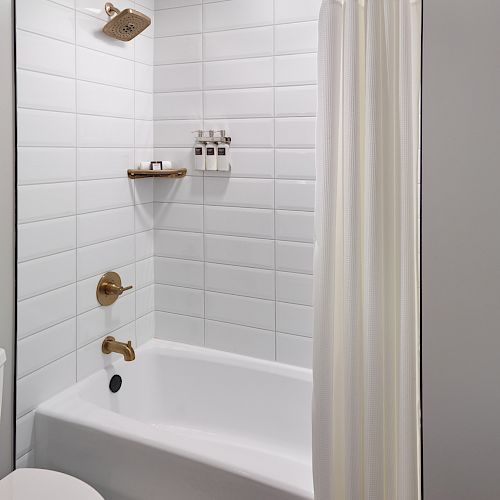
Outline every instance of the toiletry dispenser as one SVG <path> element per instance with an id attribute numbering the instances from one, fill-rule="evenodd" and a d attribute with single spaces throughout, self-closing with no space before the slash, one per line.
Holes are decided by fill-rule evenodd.
<path id="1" fill-rule="evenodd" d="M 195 165 L 195 169 L 202 171 L 206 169 L 206 146 L 204 142 L 202 142 L 203 138 L 203 130 L 196 131 L 197 135 L 197 141 L 194 147 Z"/>
<path id="2" fill-rule="evenodd" d="M 214 130 L 205 131 L 201 130 L 196 130 L 197 136 L 194 148 L 195 164 L 195 170 L 220 171 L 231 171 L 230 158 L 230 151 L 231 137 L 226 136 L 226 130 L 221 130 L 217 131 L 217 135 Z"/>
<path id="3" fill-rule="evenodd" d="M 209 137 L 206 143 L 206 171 L 217 171 L 217 145 L 215 142 L 215 135 L 213 130 L 209 130 Z"/>
<path id="4" fill-rule="evenodd" d="M 230 171 L 230 158 L 229 151 L 230 153 L 229 143 L 221 141 L 217 145 L 217 170 L 222 171 Z M 225 130 L 219 130 L 221 140 L 226 139 L 226 134 Z"/>

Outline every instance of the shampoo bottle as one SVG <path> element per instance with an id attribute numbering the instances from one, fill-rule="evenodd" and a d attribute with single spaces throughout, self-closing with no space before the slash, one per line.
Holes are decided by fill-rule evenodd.
<path id="1" fill-rule="evenodd" d="M 213 171 L 217 171 L 217 143 L 215 142 L 214 131 L 210 129 L 209 134 L 209 138 L 206 144 L 206 170 Z"/>
<path id="2" fill-rule="evenodd" d="M 226 139 L 226 133 L 224 129 L 219 131 L 221 139 L 221 142 L 218 143 L 217 148 L 217 169 L 220 171 L 230 171 L 231 167 L 230 166 L 230 147 Z"/>
<path id="3" fill-rule="evenodd" d="M 195 166 L 195 170 L 205 170 L 206 166 L 205 167 L 206 161 L 206 147 L 204 143 L 200 142 L 201 139 L 203 139 L 203 131 L 198 129 L 197 134 L 198 139 L 194 147 Z"/>

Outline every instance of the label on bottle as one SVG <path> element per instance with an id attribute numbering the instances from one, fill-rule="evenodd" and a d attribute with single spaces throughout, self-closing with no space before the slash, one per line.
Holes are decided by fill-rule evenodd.
<path id="1" fill-rule="evenodd" d="M 222 147 L 221 147 L 219 148 L 218 149 L 218 156 L 225 156 L 226 154 L 226 148 Z"/>
<path id="2" fill-rule="evenodd" d="M 202 156 L 203 154 L 203 148 L 201 147 L 195 147 L 195 155 Z"/>
<path id="3" fill-rule="evenodd" d="M 209 156 L 214 156 L 215 154 L 215 148 L 213 147 L 207 147 L 206 150 L 206 154 Z"/>

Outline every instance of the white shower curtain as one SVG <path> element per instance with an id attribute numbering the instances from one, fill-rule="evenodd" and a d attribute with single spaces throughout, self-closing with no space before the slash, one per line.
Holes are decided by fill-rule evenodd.
<path id="1" fill-rule="evenodd" d="M 320 17 L 319 56 L 319 103 L 318 120 L 314 321 L 313 469 L 316 500 L 415 500 L 420 498 L 418 243 L 418 195 L 417 182 L 419 135 L 420 49 L 421 4 L 416 0 L 323 0 Z"/>

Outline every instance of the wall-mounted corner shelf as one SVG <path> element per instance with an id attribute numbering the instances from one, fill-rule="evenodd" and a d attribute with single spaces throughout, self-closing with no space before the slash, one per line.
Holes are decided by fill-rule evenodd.
<path id="1" fill-rule="evenodd" d="M 181 178 L 186 176 L 187 172 L 187 168 L 178 168 L 180 169 L 157 170 L 135 169 L 130 169 L 127 171 L 129 179 L 154 178 Z"/>

